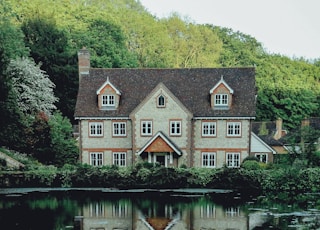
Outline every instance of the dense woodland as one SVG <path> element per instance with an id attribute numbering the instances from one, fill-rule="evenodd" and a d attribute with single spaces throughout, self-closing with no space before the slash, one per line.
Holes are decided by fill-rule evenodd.
<path id="1" fill-rule="evenodd" d="M 0 128 L 0 145 L 31 154 L 42 162 L 59 165 L 76 162 L 77 156 L 77 148 L 74 141 L 71 137 L 74 109 L 78 86 L 77 50 L 85 46 L 90 50 L 92 67 L 118 68 L 181 68 L 204 67 L 233 67 L 252 66 L 256 68 L 257 103 L 257 120 L 274 120 L 279 117 L 283 119 L 287 129 L 295 129 L 303 118 L 320 116 L 320 60 L 307 60 L 301 57 L 292 58 L 267 52 L 261 43 L 252 36 L 214 25 L 201 25 L 173 13 L 169 18 L 157 18 L 148 12 L 138 1 L 132 0 L 8 0 L 0 2 Z M 66 163 L 66 156 L 70 160 Z"/>

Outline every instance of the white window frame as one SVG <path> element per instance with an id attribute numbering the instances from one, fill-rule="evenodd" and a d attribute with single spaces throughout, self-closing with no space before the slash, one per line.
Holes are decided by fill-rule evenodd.
<path id="1" fill-rule="evenodd" d="M 90 165 L 95 166 L 102 166 L 103 164 L 103 152 L 90 152 Z"/>
<path id="2" fill-rule="evenodd" d="M 115 96 L 111 94 L 112 95 L 102 95 L 102 106 L 115 106 Z"/>
<path id="3" fill-rule="evenodd" d="M 255 158 L 256 156 L 259 160 L 259 162 L 266 163 L 268 163 L 268 154 L 266 153 L 255 153 Z M 265 161 L 263 161 L 263 157 L 265 156 Z"/>
<path id="4" fill-rule="evenodd" d="M 215 106 L 228 106 L 228 100 L 229 102 L 228 94 L 215 94 Z"/>
<path id="5" fill-rule="evenodd" d="M 125 155 L 127 155 L 126 152 L 113 152 L 113 165 L 116 165 L 120 167 L 125 167 L 126 165 L 127 156 Z"/>
<path id="6" fill-rule="evenodd" d="M 151 136 L 153 132 L 153 122 L 150 120 L 145 120 L 141 121 L 141 135 L 144 136 Z"/>
<path id="7" fill-rule="evenodd" d="M 164 96 L 163 95 L 159 95 L 157 99 L 157 107 L 158 107 L 162 108 L 166 106 L 166 100 Z"/>
<path id="8" fill-rule="evenodd" d="M 202 161 L 202 167 L 207 168 L 215 168 L 216 166 L 216 153 L 214 152 L 202 152 L 202 159 L 201 157 Z"/>
<path id="9" fill-rule="evenodd" d="M 174 120 L 170 121 L 170 136 L 181 136 L 182 122 L 179 120 Z"/>
<path id="10" fill-rule="evenodd" d="M 202 122 L 202 136 L 207 137 L 215 137 L 216 135 L 216 122 Z"/>
<path id="11" fill-rule="evenodd" d="M 238 152 L 229 152 L 231 153 L 226 153 L 226 166 L 229 168 L 239 168 L 240 166 L 240 153 Z"/>
<path id="12" fill-rule="evenodd" d="M 113 136 L 126 136 L 126 122 L 113 122 Z"/>
<path id="13" fill-rule="evenodd" d="M 241 136 L 241 122 L 227 122 L 227 136 L 230 137 L 237 137 Z"/>
<path id="14" fill-rule="evenodd" d="M 89 122 L 89 136 L 94 137 L 99 137 L 103 136 L 103 122 Z"/>

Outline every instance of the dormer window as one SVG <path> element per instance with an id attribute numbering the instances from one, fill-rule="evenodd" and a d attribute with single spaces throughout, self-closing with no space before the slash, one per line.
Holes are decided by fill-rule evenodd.
<path id="1" fill-rule="evenodd" d="M 162 95 L 160 95 L 157 100 L 157 107 L 165 107 L 165 97 Z"/>
<path id="2" fill-rule="evenodd" d="M 232 96 L 234 92 L 232 88 L 227 84 L 223 77 L 224 76 L 221 76 L 221 80 L 210 90 L 211 100 L 211 106 L 213 109 L 222 110 L 229 110 L 232 104 Z"/>
<path id="3" fill-rule="evenodd" d="M 115 106 L 115 100 L 114 95 L 102 95 L 102 106 Z"/>
<path id="4" fill-rule="evenodd" d="M 109 81 L 109 77 L 106 82 L 97 90 L 98 102 L 98 106 L 100 110 L 114 110 L 118 108 L 121 94 L 119 90 Z"/>
<path id="5" fill-rule="evenodd" d="M 216 94 L 215 97 L 215 106 L 228 106 L 228 94 Z"/>

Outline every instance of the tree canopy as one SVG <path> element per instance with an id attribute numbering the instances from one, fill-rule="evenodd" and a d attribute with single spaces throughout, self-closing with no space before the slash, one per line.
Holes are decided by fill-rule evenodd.
<path id="1" fill-rule="evenodd" d="M 50 123 L 50 115 L 47 121 L 35 111 L 54 112 L 54 105 L 65 116 L 72 121 L 78 85 L 77 62 L 77 51 L 85 45 L 91 52 L 92 67 L 119 68 L 158 68 L 255 67 L 257 95 L 257 120 L 273 120 L 281 116 L 288 128 L 293 129 L 305 118 L 320 115 L 320 58 L 316 60 L 294 59 L 278 54 L 268 53 L 260 42 L 250 35 L 213 25 L 199 25 L 174 13 L 166 18 L 159 19 L 151 14 L 137 0 L 85 0 L 77 1 L 55 0 L 9 0 L 0 2 L 0 112 L 4 117 L 0 122 L 5 127 L 2 131 L 3 136 L 13 132 L 11 143 L 21 135 L 13 130 L 30 130 L 30 124 L 22 119 L 25 112 L 34 109 L 36 125 L 48 125 L 49 130 L 55 122 Z M 26 85 L 25 81 L 42 84 L 50 95 L 45 106 L 44 100 L 37 101 L 41 96 L 45 96 L 41 90 L 35 90 L 36 86 L 29 85 L 30 91 L 25 91 L 26 94 L 32 95 L 34 100 L 27 99 L 22 90 Z M 25 72 L 32 68 L 40 68 L 32 74 Z M 44 83 L 43 79 L 48 79 L 54 84 Z M 36 63 L 30 63 L 31 57 Z M 25 62 L 25 67 L 21 66 Z"/>

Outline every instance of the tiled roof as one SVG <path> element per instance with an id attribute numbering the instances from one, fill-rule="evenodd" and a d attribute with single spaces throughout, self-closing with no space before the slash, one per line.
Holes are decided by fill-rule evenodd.
<path id="1" fill-rule="evenodd" d="M 75 111 L 75 117 L 127 117 L 149 94 L 161 81 L 181 102 L 192 113 L 194 117 L 218 116 L 223 117 L 255 117 L 255 96 L 256 92 L 255 83 L 255 73 L 254 68 L 196 68 L 194 69 L 90 69 L 90 75 L 82 77 L 80 84 Z M 221 75 L 225 81 L 234 91 L 231 110 L 213 110 L 210 105 L 210 90 L 215 84 L 221 80 Z M 107 111 L 99 110 L 97 106 L 97 96 L 96 92 L 105 82 L 108 79 L 122 93 L 118 110 Z"/>

